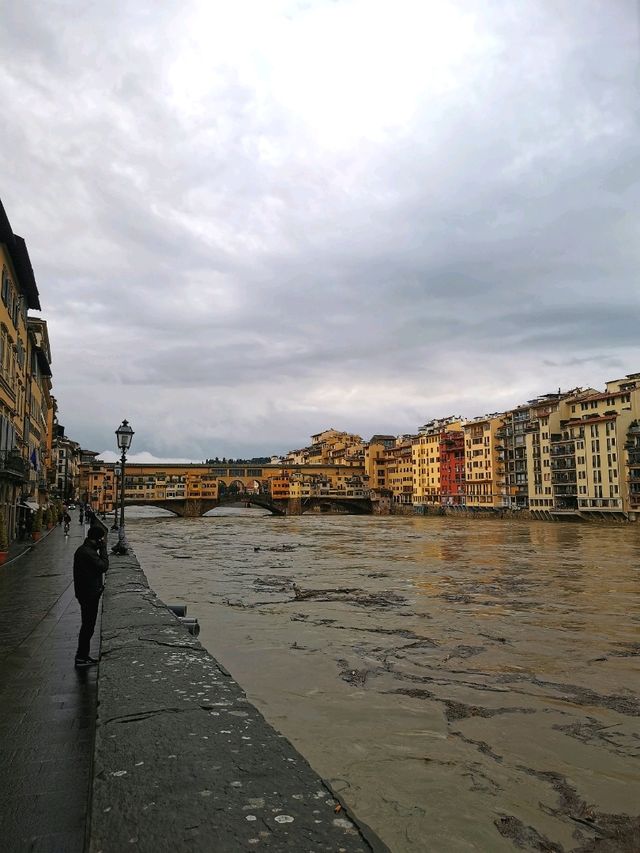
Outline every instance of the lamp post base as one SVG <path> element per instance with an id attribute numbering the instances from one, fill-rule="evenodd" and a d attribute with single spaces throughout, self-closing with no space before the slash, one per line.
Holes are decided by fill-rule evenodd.
<path id="1" fill-rule="evenodd" d="M 121 524 L 118 529 L 118 542 L 113 546 L 111 550 L 113 554 L 118 555 L 124 555 L 128 554 L 129 547 L 126 538 L 125 529 L 123 524 Z"/>

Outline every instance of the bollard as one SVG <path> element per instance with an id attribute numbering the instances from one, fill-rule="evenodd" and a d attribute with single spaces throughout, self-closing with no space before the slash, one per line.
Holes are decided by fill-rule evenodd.
<path id="1" fill-rule="evenodd" d="M 185 617 L 187 612 L 187 606 L 185 605 L 170 604 L 166 607 L 178 617 Z"/>
<path id="2" fill-rule="evenodd" d="M 179 617 L 181 623 L 188 631 L 192 636 L 197 637 L 200 632 L 200 627 L 197 618 L 191 618 Z"/>

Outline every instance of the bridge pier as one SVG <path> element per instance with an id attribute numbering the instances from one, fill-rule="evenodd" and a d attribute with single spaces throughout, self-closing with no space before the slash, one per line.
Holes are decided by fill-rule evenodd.
<path id="1" fill-rule="evenodd" d="M 288 498 L 287 503 L 286 514 L 290 516 L 298 516 L 303 514 L 302 505 L 302 500 L 299 498 Z"/>
<path id="2" fill-rule="evenodd" d="M 184 508 L 183 517 L 188 518 L 194 518 L 203 516 L 202 504 L 201 500 L 192 498 L 184 501 Z"/>

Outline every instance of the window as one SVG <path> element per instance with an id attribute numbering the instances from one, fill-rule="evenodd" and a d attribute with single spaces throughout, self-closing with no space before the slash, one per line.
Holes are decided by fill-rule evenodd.
<path id="1" fill-rule="evenodd" d="M 2 274 L 2 285 L 1 292 L 2 300 L 6 306 L 8 301 L 8 296 L 11 284 L 6 267 L 3 267 Z"/>

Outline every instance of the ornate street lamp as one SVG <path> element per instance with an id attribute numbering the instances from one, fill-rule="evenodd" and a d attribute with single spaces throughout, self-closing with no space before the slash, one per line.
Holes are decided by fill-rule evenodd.
<path id="1" fill-rule="evenodd" d="M 118 542 L 112 549 L 114 553 L 121 554 L 126 554 L 128 549 L 128 545 L 125 534 L 125 515 L 124 511 L 125 495 L 125 476 L 126 454 L 130 447 L 134 433 L 126 418 L 115 432 L 117 439 L 118 448 L 121 450 L 120 501 L 120 522 L 118 530 Z"/>

